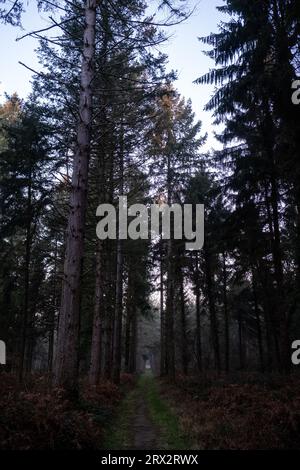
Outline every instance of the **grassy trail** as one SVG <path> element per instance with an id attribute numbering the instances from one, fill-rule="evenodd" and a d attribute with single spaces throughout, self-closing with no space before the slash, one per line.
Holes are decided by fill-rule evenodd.
<path id="1" fill-rule="evenodd" d="M 158 386 L 152 374 L 148 373 L 141 376 L 138 381 L 137 385 L 127 396 L 123 401 L 118 411 L 115 419 L 108 430 L 104 444 L 104 449 L 115 450 L 133 449 L 136 450 L 183 450 L 189 448 L 189 444 L 183 436 L 179 428 L 178 420 L 166 402 L 160 396 Z"/>

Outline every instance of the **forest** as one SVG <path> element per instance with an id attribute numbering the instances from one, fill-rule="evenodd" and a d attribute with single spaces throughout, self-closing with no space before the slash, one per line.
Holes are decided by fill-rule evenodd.
<path id="1" fill-rule="evenodd" d="M 199 56 L 203 53 L 210 58 L 211 68 L 197 78 L 197 67 L 189 82 L 197 88 L 213 85 L 213 93 L 207 96 L 205 110 L 211 116 L 216 148 L 207 149 L 209 136 L 194 113 L 199 104 L 183 97 L 176 86 L 177 71 L 170 69 L 163 45 L 169 41 L 169 30 L 189 20 L 196 10 L 205 16 L 204 6 L 191 0 L 31 0 L 49 22 L 36 31 L 22 30 L 22 20 L 28 6 L 24 0 L 0 0 L 0 28 L 14 27 L 19 42 L 34 37 L 40 70 L 24 59 L 19 65 L 32 73 L 31 94 L 24 100 L 17 92 L 4 95 L 0 108 L 0 450 L 123 450 L 185 449 L 214 450 L 300 449 L 300 77 L 300 0 L 220 0 L 217 9 L 225 18 L 209 36 L 203 36 L 198 28 Z M 110 205 L 119 213 L 119 202 L 125 195 L 128 206 L 156 208 L 204 205 L 204 243 L 202 249 L 187 249 L 187 236 L 179 237 L 174 214 L 170 216 L 170 237 L 166 237 L 161 223 L 155 237 L 121 237 L 119 228 L 115 238 L 97 236 L 97 225 L 104 215 L 96 209 Z M 192 225 L 195 230 L 197 216 L 192 212 Z M 134 219 L 130 212 L 125 227 Z"/>

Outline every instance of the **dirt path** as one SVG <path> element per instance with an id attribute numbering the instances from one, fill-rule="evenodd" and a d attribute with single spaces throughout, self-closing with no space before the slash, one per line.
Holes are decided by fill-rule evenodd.
<path id="1" fill-rule="evenodd" d="M 126 397 L 123 401 L 110 428 L 107 432 L 106 438 L 104 444 L 104 449 L 115 450 L 122 450 L 126 449 L 135 450 L 153 450 L 186 449 L 186 443 L 179 429 L 178 420 L 166 402 L 160 395 L 159 388 L 155 378 L 150 374 L 144 374 L 138 381 L 137 385 Z"/>
<path id="2" fill-rule="evenodd" d="M 160 448 L 158 442 L 159 430 L 155 426 L 153 422 L 150 417 L 149 408 L 144 397 L 140 394 L 137 400 L 136 405 L 136 413 L 134 418 L 132 430 L 133 436 L 133 450 L 152 450 Z"/>

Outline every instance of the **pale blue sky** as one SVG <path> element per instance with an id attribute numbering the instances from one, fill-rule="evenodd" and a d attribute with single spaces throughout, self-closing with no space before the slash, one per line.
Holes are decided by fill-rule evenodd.
<path id="1" fill-rule="evenodd" d="M 207 35 L 211 32 L 216 32 L 219 21 L 224 18 L 216 9 L 216 5 L 223 5 L 223 0 L 201 0 L 197 1 L 191 0 L 190 5 L 194 7 L 197 3 L 195 14 L 184 23 L 168 29 L 168 33 L 172 35 L 171 40 L 160 48 L 169 55 L 169 67 L 178 71 L 178 78 L 176 85 L 179 91 L 184 97 L 192 99 L 193 107 L 198 119 L 203 121 L 203 130 L 209 134 L 209 139 L 206 147 L 217 146 L 213 137 L 212 120 L 210 114 L 202 110 L 213 90 L 211 85 L 202 86 L 193 84 L 193 80 L 205 73 L 213 66 L 213 62 L 201 52 L 205 47 L 198 41 L 197 37 Z M 17 63 L 21 61 L 36 70 L 40 70 L 40 66 L 34 52 L 38 42 L 28 37 L 16 43 L 15 38 L 25 33 L 15 27 L 0 25 L 0 61 L 1 65 L 0 78 L 0 100 L 2 99 L 4 90 L 10 94 L 16 91 L 20 96 L 25 98 L 30 91 L 30 81 L 32 73 Z M 39 14 L 36 10 L 34 1 L 29 0 L 26 14 L 23 19 L 24 32 L 47 26 L 47 13 Z"/>

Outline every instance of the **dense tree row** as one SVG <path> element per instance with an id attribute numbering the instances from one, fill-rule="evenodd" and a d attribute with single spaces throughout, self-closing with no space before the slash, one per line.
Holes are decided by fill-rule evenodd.
<path id="1" fill-rule="evenodd" d="M 166 58 L 155 49 L 165 38 L 162 28 L 181 20 L 186 15 L 171 2 L 163 2 L 164 19 L 159 16 L 146 17 L 147 5 L 137 0 L 116 2 L 89 0 L 75 2 L 40 2 L 40 7 L 54 9 L 53 26 L 59 30 L 56 36 L 33 31 L 31 35 L 39 39 L 39 57 L 44 69 L 35 75 L 32 94 L 25 104 L 13 95 L 0 107 L 0 193 L 1 215 L 0 319 L 1 337 L 8 343 L 8 367 L 22 378 L 33 369 L 49 370 L 55 383 L 76 392 L 79 373 L 86 374 L 93 385 L 103 377 L 119 382 L 121 370 L 133 373 L 137 371 L 138 334 L 142 316 L 160 322 L 160 347 L 149 344 L 151 354 L 160 354 L 160 373 L 174 379 L 177 372 L 198 373 L 208 369 L 227 372 L 237 369 L 278 370 L 288 372 L 290 368 L 290 343 L 299 330 L 300 230 L 299 108 L 291 102 L 291 86 L 299 67 L 300 8 L 297 1 L 274 0 L 258 1 L 228 0 L 220 10 L 229 16 L 218 32 L 201 40 L 212 48 L 207 53 L 215 62 L 215 68 L 196 81 L 200 84 L 215 83 L 216 89 L 206 108 L 214 113 L 215 123 L 223 126 L 218 138 L 223 145 L 222 150 L 204 154 L 201 148 L 207 138 L 201 135 L 201 123 L 195 121 L 191 103 L 181 98 L 174 85 L 175 74 L 166 72 Z M 121 195 L 128 196 L 128 204 L 205 204 L 205 243 L 202 250 L 187 251 L 184 240 L 156 238 L 152 240 L 99 240 L 96 236 L 96 209 L 99 204 L 108 203 L 117 206 Z M 12 23 L 21 22 L 22 2 L 16 2 L 15 8 L 1 10 L 1 18 Z"/>

